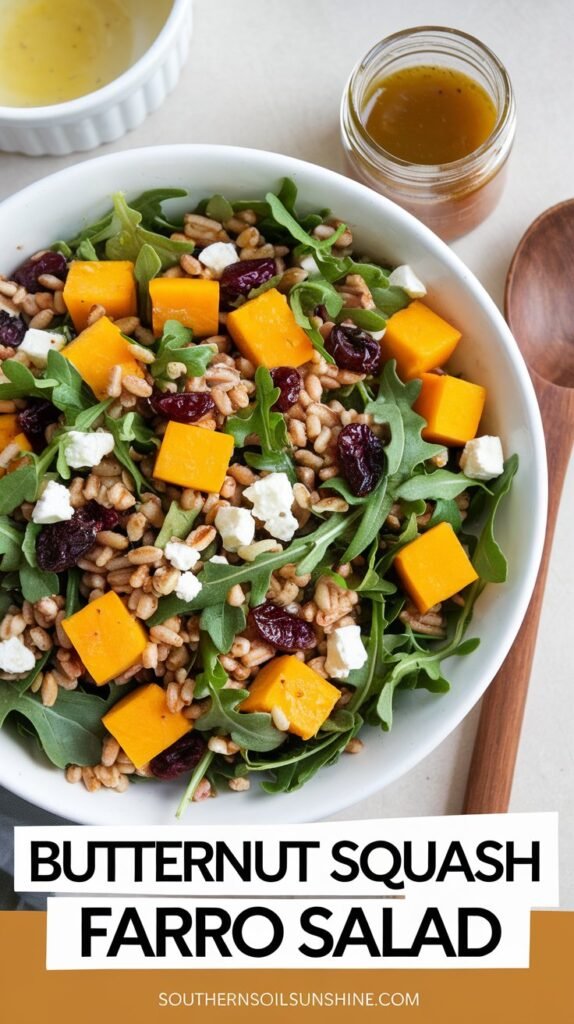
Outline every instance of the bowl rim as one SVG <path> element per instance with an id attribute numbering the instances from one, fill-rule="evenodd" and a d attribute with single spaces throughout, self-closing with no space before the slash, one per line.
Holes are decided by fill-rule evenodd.
<path id="1" fill-rule="evenodd" d="M 159 32 L 150 45 L 139 58 L 124 71 L 110 82 L 98 89 L 64 102 L 39 106 L 24 107 L 0 105 L 0 123 L 13 124 L 28 124 L 38 126 L 48 122 L 54 123 L 73 119 L 79 115 L 92 115 L 99 109 L 107 106 L 139 85 L 146 77 L 165 49 L 169 47 L 180 21 L 184 18 L 188 10 L 191 17 L 192 4 L 193 0 L 171 0 L 171 7 Z"/>
<path id="2" fill-rule="evenodd" d="M 385 780 L 382 785 L 375 771 L 370 773 L 370 781 L 362 786 L 361 792 L 350 797 L 332 785 L 328 799 L 323 795 L 319 819 L 339 812 L 387 787 L 425 758 L 459 725 L 485 692 L 505 659 L 515 639 L 529 604 L 536 579 L 544 545 L 548 494 L 546 451 L 541 416 L 532 381 L 521 352 L 502 314 L 482 284 L 448 245 L 411 214 L 367 186 L 335 171 L 301 159 L 263 150 L 207 143 L 183 143 L 142 147 L 98 156 L 52 173 L 32 183 L 0 203 L 0 216 L 7 207 L 22 203 L 29 209 L 48 183 L 57 180 L 64 188 L 78 176 L 89 175 L 104 163 L 108 166 L 127 164 L 136 167 L 151 159 L 161 160 L 169 169 L 172 157 L 188 156 L 192 168 L 194 154 L 218 158 L 222 168 L 228 166 L 234 154 L 261 167 L 271 179 L 309 174 L 324 178 L 326 190 L 331 182 L 377 205 L 382 215 L 388 209 L 418 236 L 422 249 L 437 257 L 470 292 L 473 300 L 483 308 L 496 329 L 497 343 L 504 346 L 526 407 L 531 429 L 529 438 L 535 470 L 534 515 L 533 529 L 522 567 L 522 585 L 506 618 L 504 638 L 486 654 L 478 683 L 455 703 L 446 701 L 440 723 L 401 754 L 385 772 Z M 33 805 L 63 817 L 61 800 L 57 791 L 48 786 L 44 788 L 40 804 L 37 787 L 3 770 L 0 758 L 0 785 Z M 274 821 L 272 808 L 291 803 L 291 814 L 279 816 L 278 820 L 301 822 L 317 819 L 313 800 L 301 801 L 299 793 L 274 796 L 267 820 Z M 106 814 L 107 803 L 93 801 L 94 814 L 87 816 L 74 808 L 66 809 L 66 820 L 86 824 L 111 824 Z M 250 822 L 250 812 L 246 806 L 245 821 Z"/>

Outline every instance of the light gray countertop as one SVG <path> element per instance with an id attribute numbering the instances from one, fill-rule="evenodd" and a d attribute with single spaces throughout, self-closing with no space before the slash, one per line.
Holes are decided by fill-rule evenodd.
<path id="1" fill-rule="evenodd" d="M 190 57 L 180 83 L 165 105 L 137 130 L 99 153 L 146 145 L 196 141 L 243 145 L 278 151 L 343 171 L 338 131 L 338 109 L 341 92 L 352 66 L 377 39 L 402 28 L 429 23 L 460 28 L 478 36 L 495 50 L 509 70 L 517 96 L 519 128 L 505 194 L 494 216 L 453 247 L 500 305 L 508 262 L 523 232 L 540 211 L 572 195 L 572 158 L 574 154 L 574 87 L 571 40 L 565 25 L 572 13 L 571 0 L 501 0 L 497 3 L 411 0 L 397 6 L 369 0 L 196 0 L 195 30 Z M 573 671 L 566 652 L 573 592 L 574 549 L 570 519 L 574 496 L 574 472 L 570 468 L 556 536 L 512 800 L 512 811 L 561 811 L 561 905 L 574 909 L 574 872 L 573 747 L 574 728 Z M 478 713 L 476 708 L 437 750 L 390 788 L 356 804 L 339 815 L 339 819 L 459 813 Z M 68 164 L 88 158 L 94 153 L 62 158 L 29 158 L 16 155 L 0 155 L 0 198 Z M 48 824 L 56 820 L 0 790 L 0 904 L 14 905 L 9 894 L 2 901 L 2 868 L 8 868 L 11 855 L 10 822 Z"/>

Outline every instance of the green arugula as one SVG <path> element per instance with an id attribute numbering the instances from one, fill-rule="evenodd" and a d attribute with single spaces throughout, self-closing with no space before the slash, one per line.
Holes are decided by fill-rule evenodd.
<path id="1" fill-rule="evenodd" d="M 269 370 L 264 367 L 258 367 L 255 378 L 256 388 L 256 401 L 227 419 L 226 431 L 231 434 L 237 447 L 244 447 L 248 438 L 253 435 L 258 438 L 262 453 L 247 452 L 245 458 L 246 464 L 256 469 L 286 473 L 293 483 L 296 479 L 293 464 L 287 450 L 290 446 L 285 418 L 282 414 L 272 409 L 280 394 L 280 389 L 274 386 Z"/>
<path id="2" fill-rule="evenodd" d="M 154 543 L 155 546 L 163 550 L 168 542 L 174 537 L 182 540 L 187 537 L 198 514 L 199 509 L 184 510 L 177 501 L 172 501 L 169 509 L 166 515 L 161 529 Z"/>
<path id="3" fill-rule="evenodd" d="M 468 478 L 462 473 L 453 473 L 445 469 L 437 469 L 427 473 L 420 473 L 406 480 L 395 489 L 395 498 L 407 501 L 442 499 L 446 500 L 453 499 L 469 488 L 479 487 L 488 492 L 490 490 L 482 481 Z"/>
<path id="4" fill-rule="evenodd" d="M 141 321 L 145 324 L 151 323 L 151 305 L 149 291 L 149 284 L 160 272 L 162 268 L 161 258 L 156 251 L 149 243 L 145 243 L 140 249 L 134 265 L 134 275 L 138 288 L 138 310 Z"/>
<path id="5" fill-rule="evenodd" d="M 24 561 L 20 568 L 19 574 L 22 593 L 25 600 L 34 603 L 44 597 L 58 595 L 60 588 L 59 576 L 55 573 L 39 569 L 36 557 L 36 539 L 42 528 L 39 524 L 27 523 L 22 544 L 22 553 L 24 557 Z"/>
<path id="6" fill-rule="evenodd" d="M 135 441 L 139 443 L 150 452 L 157 443 L 157 439 L 153 431 L 146 425 L 144 420 L 138 414 L 131 412 L 118 419 L 113 419 L 106 415 L 104 419 L 105 429 L 112 433 L 114 440 L 114 454 L 116 458 L 132 476 L 139 498 L 144 490 L 155 491 L 152 482 L 144 477 L 139 467 L 132 457 L 130 450 L 131 443 Z"/>
<path id="7" fill-rule="evenodd" d="M 118 192 L 112 197 L 114 210 L 112 220 L 106 233 L 105 255 L 108 260 L 130 260 L 135 264 L 143 246 L 147 244 L 154 250 L 161 262 L 161 269 L 165 270 L 177 264 L 182 254 L 193 253 L 194 243 L 174 240 L 150 230 L 142 226 L 143 214 L 138 210 L 129 206 L 122 192 Z"/>
<path id="8" fill-rule="evenodd" d="M 176 362 L 185 363 L 187 375 L 192 376 L 202 376 L 213 358 L 214 350 L 211 345 L 192 345 L 192 331 L 175 320 L 168 320 L 165 324 L 162 335 L 158 343 L 155 360 L 150 368 L 152 376 L 158 383 L 171 380 L 167 371 L 170 363 Z"/>
<path id="9" fill-rule="evenodd" d="M 217 651 L 224 654 L 228 653 L 232 646 L 236 635 L 242 632 L 246 625 L 246 615 L 244 607 L 232 606 L 225 602 L 221 605 L 209 606 L 202 611 L 199 623 L 200 629 L 207 633 Z"/>
<path id="10" fill-rule="evenodd" d="M 508 571 L 507 561 L 495 537 L 494 532 L 495 519 L 503 498 L 509 493 L 514 477 L 518 470 L 519 460 L 516 454 L 505 461 L 503 474 L 495 480 L 490 482 L 490 493 L 485 499 L 485 520 L 478 538 L 472 559 L 474 567 L 482 582 L 501 583 L 506 582 Z"/>
<path id="11" fill-rule="evenodd" d="M 23 533 L 21 529 L 9 518 L 4 515 L 0 517 L 0 554 L 2 557 L 0 561 L 0 570 L 5 573 L 17 571 L 21 565 Z"/>

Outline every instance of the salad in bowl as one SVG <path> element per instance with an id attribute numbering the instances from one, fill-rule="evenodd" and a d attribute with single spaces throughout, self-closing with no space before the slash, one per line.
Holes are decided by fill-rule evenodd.
<path id="1" fill-rule="evenodd" d="M 0 602 L 0 723 L 18 727 L 20 744 L 39 743 L 44 757 L 89 793 L 131 790 L 130 782 L 161 786 L 174 778 L 181 788 L 178 812 L 225 789 L 240 793 L 258 784 L 266 794 L 291 793 L 346 755 L 359 754 L 373 734 L 364 725 L 391 730 L 397 693 L 424 690 L 448 702 L 444 660 L 471 655 L 479 645 L 470 621 L 485 586 L 505 584 L 508 564 L 495 536 L 495 517 L 517 471 L 518 458 L 499 437 L 481 428 L 491 400 L 479 373 L 471 379 L 450 367 L 465 328 L 433 310 L 416 265 L 386 266 L 356 244 L 344 210 L 299 213 L 296 184 L 287 177 L 255 199 L 193 196 L 178 188 L 154 188 L 134 197 L 116 193 L 108 213 L 65 240 L 53 239 L 0 277 Z M 170 199 L 186 205 L 181 216 L 167 212 Z"/>

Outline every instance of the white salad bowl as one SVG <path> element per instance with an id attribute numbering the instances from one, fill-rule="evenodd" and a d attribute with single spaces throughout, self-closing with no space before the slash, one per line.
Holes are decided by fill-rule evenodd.
<path id="1" fill-rule="evenodd" d="M 26 256 L 58 239 L 74 236 L 82 225 L 97 219 L 110 205 L 110 194 L 122 189 L 130 198 L 147 189 L 163 186 L 186 187 L 190 193 L 188 208 L 212 193 L 253 199 L 276 187 L 284 175 L 297 182 L 301 210 L 329 207 L 352 227 L 356 248 L 385 264 L 411 264 L 428 288 L 428 303 L 464 332 L 454 365 L 487 388 L 487 431 L 501 435 L 506 455 L 518 452 L 521 466 L 497 519 L 497 535 L 509 560 L 509 580 L 504 585 L 489 585 L 477 603 L 469 635 L 481 638 L 475 653 L 446 663 L 445 673 L 453 685 L 450 693 L 438 696 L 422 691 L 398 693 L 392 732 L 365 731 L 366 747 L 359 757 L 343 757 L 335 766 L 321 770 L 303 789 L 291 795 L 266 795 L 255 781 L 248 793 L 221 792 L 216 799 L 190 805 L 184 820 L 186 824 L 282 823 L 323 818 L 388 785 L 430 753 L 460 722 L 485 691 L 512 644 L 526 610 L 535 580 L 543 543 L 547 498 L 545 448 L 539 411 L 527 369 L 503 317 L 477 280 L 443 241 L 402 209 L 364 186 L 331 171 L 292 158 L 254 150 L 208 145 L 178 145 L 123 152 L 90 160 L 43 179 L 8 199 L 0 208 L 0 271 L 8 273 Z M 33 803 L 73 821 L 98 824 L 171 824 L 185 782 L 133 784 L 123 796 L 106 790 L 91 795 L 80 785 L 68 785 L 62 772 L 50 766 L 33 742 L 19 736 L 12 727 L 0 731 L 0 784 Z M 184 208 L 181 199 L 172 208 Z"/>

